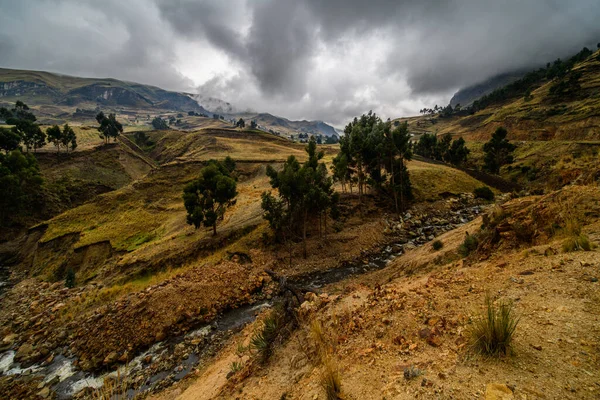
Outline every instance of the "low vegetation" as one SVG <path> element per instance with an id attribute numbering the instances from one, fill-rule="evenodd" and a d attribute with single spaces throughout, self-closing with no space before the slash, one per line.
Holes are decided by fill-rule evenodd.
<path id="1" fill-rule="evenodd" d="M 443 247 L 444 246 L 442 241 L 440 240 L 435 240 L 432 244 L 432 248 L 436 251 L 438 251 L 442 249 Z"/>
<path id="2" fill-rule="evenodd" d="M 256 353 L 261 363 L 266 363 L 272 354 L 276 342 L 280 335 L 280 332 L 284 324 L 282 312 L 278 309 L 273 309 L 264 319 L 259 329 L 255 331 L 250 340 L 249 348 Z"/>
<path id="3" fill-rule="evenodd" d="M 466 257 L 475 251 L 476 251 L 479 245 L 479 239 L 475 234 L 471 234 L 467 233 L 463 242 L 459 247 L 459 253 L 462 257 Z"/>
<path id="4" fill-rule="evenodd" d="M 341 384 L 341 379 L 338 366 L 332 359 L 327 359 L 324 363 L 320 381 L 321 386 L 325 392 L 325 396 L 327 400 L 342 400 L 343 398 L 341 395 L 342 391 Z"/>
<path id="5" fill-rule="evenodd" d="M 490 201 L 493 201 L 495 197 L 494 193 L 490 188 L 486 186 L 476 188 L 473 192 L 475 198 L 479 198 Z"/>
<path id="6" fill-rule="evenodd" d="M 473 349 L 487 355 L 504 355 L 508 354 L 512 344 L 513 338 L 519 322 L 519 318 L 514 311 L 514 306 L 512 302 L 498 300 L 497 305 L 489 294 L 485 298 L 485 309 L 483 313 L 474 317 L 470 329 L 470 333 Z"/>

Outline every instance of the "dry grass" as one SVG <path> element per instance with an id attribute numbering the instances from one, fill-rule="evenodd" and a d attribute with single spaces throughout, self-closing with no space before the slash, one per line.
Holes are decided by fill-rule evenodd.
<path id="1" fill-rule="evenodd" d="M 329 358 L 324 362 L 320 380 L 320 384 L 325 392 L 326 398 L 328 400 L 339 400 L 344 398 L 341 395 L 342 391 L 341 384 L 341 378 L 339 370 L 337 364 L 333 359 Z"/>
<path id="2" fill-rule="evenodd" d="M 419 161 L 410 161 L 407 165 L 409 172 L 414 195 L 416 201 L 438 200 L 441 193 L 450 193 L 454 194 L 465 193 L 470 193 L 483 184 L 465 173 L 456 169 L 442 165 L 431 164 Z"/>
<path id="3" fill-rule="evenodd" d="M 488 293 L 485 298 L 485 309 L 483 313 L 475 317 L 470 328 L 470 335 L 473 349 L 487 355 L 492 355 L 507 354 L 511 348 L 513 337 L 519 322 L 519 318 L 515 313 L 513 303 L 509 301 L 500 301 L 496 304 Z"/>
<path id="4" fill-rule="evenodd" d="M 103 385 L 101 388 L 94 390 L 92 395 L 92 399 L 97 400 L 125 400 L 130 398 L 127 393 L 127 384 L 125 380 L 121 376 L 120 370 L 118 370 L 116 378 L 108 377 L 104 379 Z"/>

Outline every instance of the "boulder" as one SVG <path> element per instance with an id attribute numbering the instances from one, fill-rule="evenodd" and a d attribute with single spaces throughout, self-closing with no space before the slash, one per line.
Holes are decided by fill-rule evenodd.
<path id="1" fill-rule="evenodd" d="M 515 398 L 512 391 L 508 386 L 504 384 L 495 383 L 491 383 L 486 386 L 485 396 L 485 400 L 511 400 Z"/>

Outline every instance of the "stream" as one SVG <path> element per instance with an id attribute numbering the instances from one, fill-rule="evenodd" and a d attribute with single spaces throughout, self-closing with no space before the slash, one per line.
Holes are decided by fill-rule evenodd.
<path id="1" fill-rule="evenodd" d="M 45 385 L 55 392 L 59 400 L 83 396 L 101 388 L 108 379 L 119 383 L 126 377 L 128 388 L 136 388 L 127 390 L 128 398 L 133 398 L 136 394 L 154 392 L 163 389 L 182 379 L 205 361 L 209 361 L 232 334 L 254 320 L 263 309 L 271 306 L 271 302 L 264 301 L 228 311 L 211 323 L 202 326 L 184 335 L 167 339 L 154 345 L 115 371 L 97 374 L 86 373 L 76 368 L 74 357 L 70 357 L 66 348 L 48 363 L 38 364 L 25 368 L 14 362 L 15 351 L 11 350 L 0 353 L 0 375 L 33 375 L 41 377 Z M 329 284 L 342 281 L 351 276 L 385 268 L 388 263 L 408 250 L 423 245 L 441 234 L 476 218 L 482 211 L 482 207 L 478 205 L 464 206 L 452 212 L 444 221 L 431 217 L 425 217 L 418 227 L 408 233 L 404 231 L 377 254 L 366 254 L 358 259 L 343 263 L 339 267 L 325 271 L 317 271 L 288 279 L 292 283 L 300 284 L 305 287 L 317 289 Z M 0 266 L 0 296 L 5 281 Z M 410 219 L 410 214 L 406 213 L 405 220 Z"/>

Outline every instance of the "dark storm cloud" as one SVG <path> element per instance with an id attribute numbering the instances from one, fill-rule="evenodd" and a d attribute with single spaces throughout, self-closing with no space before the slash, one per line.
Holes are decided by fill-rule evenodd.
<path id="1" fill-rule="evenodd" d="M 20 1 L 0 0 L 0 49 L 2 66 L 50 70 L 81 75 L 108 76 L 154 84 L 174 89 L 188 89 L 192 82 L 179 72 L 183 59 L 202 66 L 216 65 L 206 77 L 194 77 L 205 94 L 230 101 L 242 108 L 248 107 L 296 118 L 319 118 L 340 124 L 354 115 L 372 108 L 390 116 L 412 113 L 426 105 L 446 103 L 454 90 L 506 71 L 532 67 L 576 52 L 584 45 L 595 45 L 600 39 L 600 7 L 597 0 L 534 0 L 530 1 L 432 0 L 409 1 L 385 0 L 132 0 L 125 2 L 117 0 L 40 0 Z M 215 54 L 225 56 L 226 62 L 215 62 Z M 191 53 L 181 55 L 182 47 Z"/>

